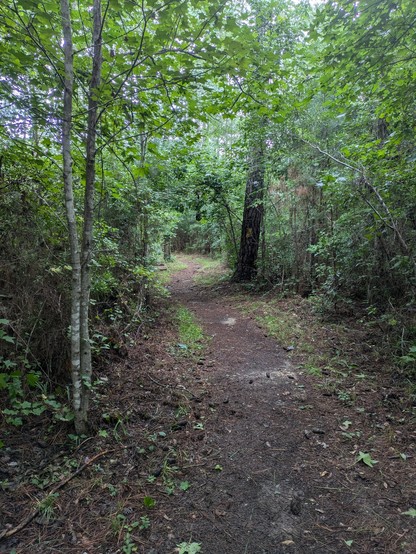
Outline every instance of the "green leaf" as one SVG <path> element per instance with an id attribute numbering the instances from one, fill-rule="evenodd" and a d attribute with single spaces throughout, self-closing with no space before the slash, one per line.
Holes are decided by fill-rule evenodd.
<path id="1" fill-rule="evenodd" d="M 187 491 L 190 487 L 191 486 L 189 482 L 187 481 L 182 481 L 179 486 L 179 488 L 183 491 Z"/>
<path id="2" fill-rule="evenodd" d="M 352 422 L 348 420 L 344 420 L 340 426 L 340 428 L 344 431 L 348 430 L 348 429 L 352 424 Z"/>
<path id="3" fill-rule="evenodd" d="M 416 517 L 416 510 L 415 508 L 411 508 L 405 512 L 401 512 L 401 515 L 407 515 L 412 517 L 412 518 Z"/>
<path id="4" fill-rule="evenodd" d="M 372 468 L 378 461 L 372 459 L 370 454 L 360 451 L 358 455 L 357 456 L 356 463 L 360 462 L 361 461 L 366 465 Z"/>
<path id="5" fill-rule="evenodd" d="M 10 343 L 14 343 L 15 341 L 16 340 L 12 337 L 8 335 L 2 330 L 0 330 L 0 339 L 4 340 L 5 341 Z"/>
<path id="6" fill-rule="evenodd" d="M 0 373 L 0 390 L 3 389 L 7 388 L 8 381 L 9 379 L 9 375 L 5 373 Z"/>
<path id="7" fill-rule="evenodd" d="M 187 345 L 182 343 L 178 343 L 177 346 L 181 349 L 185 350 L 189 348 L 188 347 Z"/>
<path id="8" fill-rule="evenodd" d="M 39 380 L 39 374 L 31 372 L 33 373 L 27 373 L 26 378 L 27 383 L 30 387 L 34 387 L 38 384 Z"/>

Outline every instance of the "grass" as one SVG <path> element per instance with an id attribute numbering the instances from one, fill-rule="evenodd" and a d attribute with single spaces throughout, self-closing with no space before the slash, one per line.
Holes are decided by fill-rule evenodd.
<path id="1" fill-rule="evenodd" d="M 238 306 L 241 311 L 255 319 L 259 326 L 263 329 L 283 347 L 294 346 L 294 351 L 290 354 L 293 361 L 301 366 L 307 374 L 315 377 L 319 386 L 336 394 L 341 402 L 348 403 L 355 400 L 352 396 L 344 392 L 346 384 L 359 383 L 370 378 L 362 372 L 355 360 L 356 352 L 351 349 L 351 341 L 356 339 L 349 331 L 335 324 L 323 323 L 319 318 L 314 317 L 307 300 L 266 298 L 262 299 L 246 297 L 240 301 Z M 334 346 L 337 350 L 334 356 Z"/>
<path id="2" fill-rule="evenodd" d="M 172 258 L 172 260 L 166 263 L 166 264 L 168 268 L 168 273 L 171 274 L 185 269 L 188 267 L 186 263 L 182 260 L 176 258 Z"/>
<path id="3" fill-rule="evenodd" d="M 307 352 L 309 349 L 309 344 L 305 336 L 305 328 L 300 324 L 298 315 L 293 311 L 286 311 L 282 310 L 279 301 L 271 300 L 255 300 L 250 302 L 245 301 L 240 304 L 240 309 L 245 313 L 254 317 L 261 327 L 266 330 L 269 335 L 276 339 L 278 343 L 285 347 L 293 345 L 299 351 Z"/>
<path id="4" fill-rule="evenodd" d="M 222 260 L 217 258 L 218 259 L 215 259 L 207 257 L 198 257 L 193 259 L 193 261 L 197 264 L 201 266 L 201 270 L 203 271 L 207 270 L 218 269 L 221 265 L 222 267 Z"/>
<path id="5" fill-rule="evenodd" d="M 185 269 L 188 267 L 186 263 L 179 259 L 173 257 L 171 261 L 166 262 L 166 266 L 167 270 L 158 272 L 157 278 L 161 285 L 167 285 L 171 279 L 172 275 L 175 273 Z"/>
<path id="6" fill-rule="evenodd" d="M 192 260 L 196 263 L 201 266 L 196 275 L 194 276 L 193 281 L 197 284 L 205 286 L 212 286 L 228 277 L 228 274 L 224 267 L 223 261 L 220 259 L 214 259 L 206 257 L 199 257 Z"/>
<path id="7" fill-rule="evenodd" d="M 194 257 L 189 255 L 182 254 L 177 257 L 173 257 L 171 261 L 165 263 L 167 271 L 160 272 L 158 275 L 159 282 L 163 285 L 168 284 L 173 274 L 188 268 L 188 261 L 198 264 L 200 267 L 196 275 L 194 275 L 193 280 L 196 284 L 207 286 L 214 285 L 228 275 L 224 270 L 222 259 L 215 259 L 205 256 Z"/>
<path id="8" fill-rule="evenodd" d="M 199 354 L 204 347 L 205 343 L 205 337 L 201 328 L 198 324 L 195 317 L 192 312 L 183 306 L 182 306 L 177 309 L 176 318 L 178 326 L 178 346 L 183 355 L 190 356 Z"/>

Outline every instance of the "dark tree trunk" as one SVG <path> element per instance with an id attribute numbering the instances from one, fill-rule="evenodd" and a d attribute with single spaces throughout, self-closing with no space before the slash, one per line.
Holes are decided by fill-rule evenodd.
<path id="1" fill-rule="evenodd" d="M 251 161 L 246 185 L 244 209 L 242 227 L 240 246 L 237 267 L 232 279 L 237 282 L 253 280 L 257 273 L 257 261 L 262 225 L 264 210 L 264 145 L 262 140 L 252 151 Z"/>

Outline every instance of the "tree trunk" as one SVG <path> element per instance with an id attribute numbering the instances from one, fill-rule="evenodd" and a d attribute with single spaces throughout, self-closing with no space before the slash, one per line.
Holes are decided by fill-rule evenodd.
<path id="1" fill-rule="evenodd" d="M 236 270 L 232 278 L 235 282 L 248 281 L 252 280 L 257 274 L 257 261 L 264 209 L 263 201 L 264 199 L 264 141 L 262 138 L 252 150 L 249 171 L 246 184 L 245 198 L 240 247 L 237 266 Z"/>
<path id="2" fill-rule="evenodd" d="M 170 236 L 166 236 L 164 237 L 163 248 L 164 260 L 167 261 L 171 261 L 172 257 L 171 252 L 171 238 Z"/>
<path id="3" fill-rule="evenodd" d="M 69 0 L 61 0 L 61 12 L 64 43 L 64 66 L 65 70 L 64 85 L 64 100 L 62 130 L 63 175 L 66 213 L 70 245 L 72 273 L 71 286 L 71 328 L 70 332 L 71 346 L 71 372 L 73 388 L 73 406 L 75 417 L 75 424 L 76 430 L 78 425 L 77 415 L 81 409 L 82 399 L 82 386 L 80 352 L 80 311 L 81 289 L 81 261 L 77 228 L 73 189 L 72 168 L 72 118 L 73 84 L 74 80 L 72 32 Z"/>
<path id="4" fill-rule="evenodd" d="M 101 56 L 102 43 L 101 0 L 94 0 L 93 7 L 93 59 L 92 72 L 89 90 L 88 115 L 86 149 L 86 178 L 84 202 L 84 215 L 82 245 L 81 298 L 80 318 L 81 340 L 82 399 L 79 417 L 79 423 L 84 433 L 87 428 L 89 403 L 91 384 L 92 365 L 91 348 L 89 332 L 89 315 L 91 280 L 90 272 L 92 255 L 93 239 L 93 232 L 96 154 L 96 143 L 98 116 L 98 91 L 101 81 L 102 54 Z"/>
<path id="5" fill-rule="evenodd" d="M 92 370 L 91 349 L 89 333 L 90 273 L 93 232 L 96 144 L 98 109 L 98 90 L 101 80 L 101 0 L 94 0 L 93 9 L 93 64 L 89 92 L 86 155 L 86 183 L 85 187 L 82 242 L 81 249 L 77 230 L 72 177 L 72 166 L 71 137 L 73 86 L 74 78 L 71 16 L 69 0 L 61 0 L 61 11 L 64 40 L 65 74 L 64 107 L 62 130 L 63 156 L 63 173 L 66 207 L 71 253 L 72 277 L 71 302 L 71 368 L 73 388 L 73 404 L 75 429 L 78 434 L 86 433 L 88 426 L 88 412 Z"/>

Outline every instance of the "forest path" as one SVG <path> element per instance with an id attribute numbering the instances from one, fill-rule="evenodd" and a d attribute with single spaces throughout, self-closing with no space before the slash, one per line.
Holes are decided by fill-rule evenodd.
<path id="1" fill-rule="evenodd" d="M 172 299 L 190 310 L 211 339 L 202 359 L 192 372 L 193 383 L 204 391 L 194 402 L 193 416 L 203 427 L 196 438 L 187 476 L 192 486 L 180 509 L 180 534 L 202 545 L 203 554 L 410 554 L 415 552 L 416 530 L 405 510 L 414 505 L 414 435 L 411 427 L 394 428 L 393 404 L 380 402 L 380 394 L 389 385 L 378 372 L 377 360 L 362 356 L 361 335 L 347 329 L 348 342 L 352 355 L 349 382 L 343 381 L 335 388 L 330 373 L 326 385 L 324 373 L 319 378 L 305 372 L 299 364 L 300 356 L 290 354 L 289 344 L 279 344 L 257 324 L 256 299 L 229 285 L 205 286 L 198 277 L 205 269 L 189 256 L 180 258 L 187 267 L 173 275 L 170 287 Z M 306 333 L 311 349 L 316 350 L 323 346 L 320 334 L 329 332 L 335 348 L 340 339 L 335 328 L 329 329 L 313 320 L 313 316 L 302 308 L 291 321 L 295 322 L 291 335 Z M 269 314 L 272 319 L 285 321 L 285 315 L 274 308 Z M 281 310 L 296 310 L 296 304 L 281 303 Z M 248 305 L 253 316 L 245 315 Z M 320 353 L 310 351 L 310 359 Z"/>
<path id="2" fill-rule="evenodd" d="M 215 455 L 215 462 L 211 468 L 209 462 L 194 470 L 192 481 L 202 483 L 189 496 L 187 530 L 193 541 L 201 542 L 205 554 L 265 554 L 315 552 L 349 552 L 346 545 L 317 533 L 318 519 L 323 516 L 315 511 L 317 500 L 311 499 L 311 495 L 320 496 L 312 481 L 326 468 L 319 466 L 315 451 L 326 446 L 323 440 L 310 441 L 305 437 L 312 435 L 320 440 L 325 430 L 299 408 L 308 403 L 306 387 L 299 372 L 292 364 L 282 346 L 267 336 L 254 320 L 238 311 L 232 297 L 223 295 L 214 289 L 196 285 L 193 279 L 200 266 L 186 258 L 187 268 L 174 275 L 170 287 L 173 299 L 185 306 L 194 313 L 205 332 L 211 339 L 200 369 L 208 391 L 207 421 L 201 447 L 201 457 Z M 202 418 L 205 410 L 197 405 L 196 410 Z M 311 418 L 320 416 L 315 412 Z"/>

